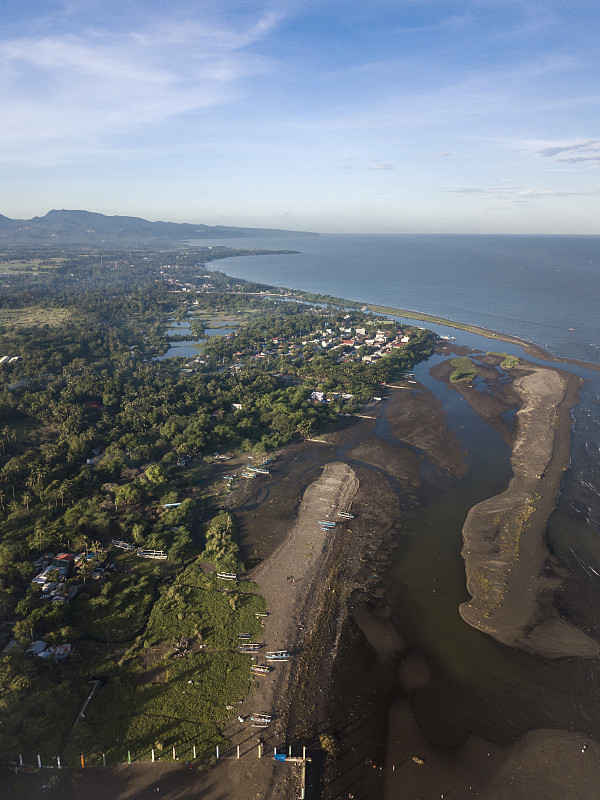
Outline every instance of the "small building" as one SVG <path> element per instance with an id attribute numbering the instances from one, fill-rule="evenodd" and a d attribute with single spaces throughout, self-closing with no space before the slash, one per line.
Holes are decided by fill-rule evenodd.
<path id="1" fill-rule="evenodd" d="M 66 643 L 47 648 L 47 650 L 40 654 L 40 657 L 48 658 L 53 657 L 56 662 L 66 661 L 70 656 L 72 649 L 72 644 Z"/>
<path id="2" fill-rule="evenodd" d="M 77 557 L 75 553 L 60 553 L 53 559 L 52 565 L 57 567 L 66 566 L 70 568 L 74 564 Z"/>
<path id="3" fill-rule="evenodd" d="M 25 651 L 25 655 L 30 657 L 37 656 L 41 654 L 46 650 L 48 643 L 44 640 L 38 640 L 31 643 Z"/>

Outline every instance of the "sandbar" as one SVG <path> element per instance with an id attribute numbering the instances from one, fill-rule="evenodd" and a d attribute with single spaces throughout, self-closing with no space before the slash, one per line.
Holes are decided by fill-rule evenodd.
<path id="1" fill-rule="evenodd" d="M 525 364 L 521 368 L 523 374 L 515 378 L 513 388 L 521 402 L 517 413 L 516 434 L 511 457 L 513 476 L 505 491 L 478 504 L 470 510 L 463 527 L 463 547 L 468 589 L 473 598 L 459 607 L 462 619 L 506 645 L 548 658 L 575 656 L 594 657 L 600 654 L 600 644 L 560 616 L 552 598 L 561 579 L 549 569 L 549 556 L 545 544 L 547 521 L 555 506 L 562 473 L 569 463 L 570 411 L 577 402 L 581 379 L 558 370 Z"/>

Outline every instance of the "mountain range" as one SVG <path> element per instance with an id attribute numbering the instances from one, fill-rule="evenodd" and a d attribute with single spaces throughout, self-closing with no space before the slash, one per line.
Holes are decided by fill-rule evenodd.
<path id="1" fill-rule="evenodd" d="M 80 210 L 52 210 L 44 216 L 25 220 L 14 220 L 0 214 L 0 245 L 17 245 L 44 246 L 77 245 L 110 246 L 117 245 L 140 246 L 174 245 L 193 239 L 217 239 L 304 236 L 319 236 L 314 233 L 275 229 L 247 228 L 184 223 L 152 222 L 138 217 L 120 216 L 108 216 L 98 213 Z"/>

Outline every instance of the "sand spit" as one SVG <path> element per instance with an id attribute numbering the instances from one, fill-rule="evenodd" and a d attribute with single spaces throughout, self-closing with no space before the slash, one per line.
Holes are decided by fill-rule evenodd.
<path id="1" fill-rule="evenodd" d="M 554 509 L 562 472 L 568 463 L 570 423 L 569 413 L 576 401 L 581 380 L 555 370 L 527 365 L 527 373 L 514 380 L 514 389 L 522 401 L 517 416 L 517 433 L 512 452 L 513 477 L 507 489 L 501 494 L 483 501 L 471 509 L 463 527 L 463 555 L 466 567 L 468 590 L 473 599 L 459 606 L 461 617 L 468 623 L 507 645 L 549 658 L 573 656 L 592 657 L 600 655 L 600 644 L 560 617 L 551 599 L 559 581 L 557 576 L 548 574 L 548 554 L 544 544 L 548 517 Z"/>
<path id="2" fill-rule="evenodd" d="M 336 530 L 324 530 L 319 526 L 318 521 L 342 522 L 337 511 L 347 511 L 358 489 L 359 481 L 351 467 L 338 461 L 326 464 L 320 477 L 305 490 L 296 521 L 286 539 L 278 549 L 254 571 L 251 578 L 259 585 L 261 594 L 268 603 L 269 615 L 266 619 L 264 638 L 266 650 L 290 649 L 293 653 L 304 629 L 310 628 L 312 613 L 323 590 L 323 579 L 326 574 L 328 557 Z M 260 681 L 257 690 L 250 696 L 253 707 L 272 708 L 275 696 L 281 692 L 294 668 L 292 659 L 287 665 L 276 668 L 276 683 Z"/>
<path id="3" fill-rule="evenodd" d="M 328 587 L 326 579 L 330 568 L 330 556 L 334 549 L 335 532 L 322 530 L 318 524 L 319 520 L 341 521 L 336 512 L 348 510 L 359 487 L 359 481 L 353 469 L 340 461 L 325 464 L 321 475 L 306 488 L 295 520 L 282 544 L 260 565 L 253 570 L 250 577 L 259 587 L 268 604 L 269 614 L 265 621 L 263 641 L 264 647 L 257 655 L 258 663 L 265 663 L 264 652 L 276 650 L 289 650 L 292 656 L 288 662 L 271 662 L 275 669 L 267 676 L 258 678 L 256 687 L 239 711 L 245 722 L 232 721 L 224 731 L 232 743 L 232 752 L 240 745 L 241 758 L 230 757 L 221 760 L 210 772 L 210 780 L 202 784 L 202 798 L 220 800 L 224 798 L 253 797 L 297 796 L 299 771 L 290 766 L 283 767 L 272 760 L 272 748 L 286 743 L 288 697 L 293 690 L 303 639 L 310 634 L 316 611 Z M 274 722 L 266 729 L 252 727 L 250 716 L 257 712 L 271 714 Z M 259 740 L 264 743 L 263 758 L 257 758 Z"/>

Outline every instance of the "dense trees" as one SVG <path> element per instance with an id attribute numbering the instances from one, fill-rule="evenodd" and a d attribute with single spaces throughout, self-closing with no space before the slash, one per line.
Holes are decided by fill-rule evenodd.
<path id="1" fill-rule="evenodd" d="M 211 499 L 200 483 L 216 450 L 264 451 L 316 433 L 373 396 L 378 383 L 388 381 L 430 352 L 432 342 L 427 331 L 413 331 L 404 346 L 372 363 L 362 361 L 350 345 L 323 346 L 322 339 L 341 341 L 341 332 L 363 327 L 370 335 L 382 326 L 394 333 L 396 324 L 348 307 L 307 305 L 261 294 L 266 287 L 232 280 L 219 271 L 208 271 L 201 261 L 216 257 L 212 251 L 171 252 L 137 251 L 82 255 L 67 253 L 43 274 L 6 276 L 0 299 L 0 354 L 19 357 L 0 366 L 0 617 L 14 621 L 14 636 L 24 641 L 39 635 L 51 642 L 86 642 L 109 634 L 122 639 L 143 627 L 153 605 L 160 580 L 171 579 L 197 556 L 233 573 L 242 568 L 232 516 L 210 511 Z M 97 552 L 113 538 L 168 553 L 167 566 L 151 568 L 132 556 L 125 572 L 101 585 L 91 580 L 94 563 L 87 560 L 79 579 L 87 585 L 84 595 L 72 604 L 49 602 L 29 587 L 34 559 L 49 551 Z M 210 314 L 236 312 L 236 333 L 204 339 L 197 358 L 156 360 L 169 348 L 168 321 L 191 317 L 193 336 L 204 338 Z M 0 711 L 13 722 L 19 716 L 13 701 L 30 684 L 43 695 L 57 685 L 44 663 L 26 667 L 20 684 L 17 661 L 0 659 Z M 79 688 L 97 660 L 71 669 L 69 680 Z M 27 742 L 27 734 L 10 725 L 5 730 L 18 742 Z M 312 400 L 314 391 L 323 392 L 323 403 Z"/>

